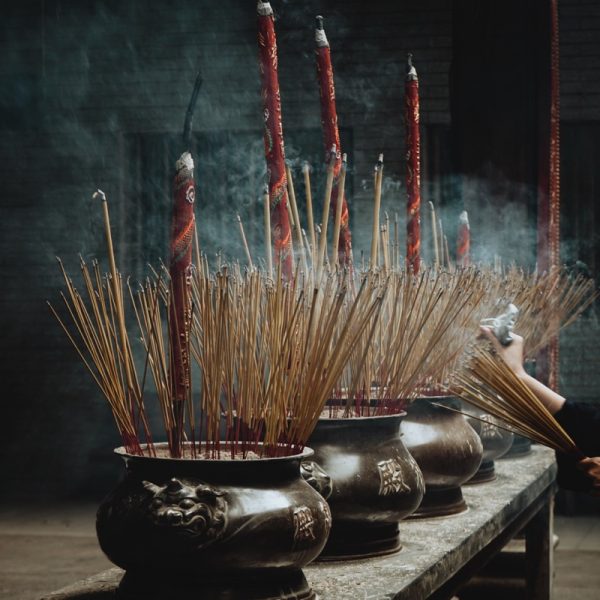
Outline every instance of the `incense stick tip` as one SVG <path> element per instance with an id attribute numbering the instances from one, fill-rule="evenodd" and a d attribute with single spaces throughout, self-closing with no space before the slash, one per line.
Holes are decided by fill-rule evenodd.
<path id="1" fill-rule="evenodd" d="M 273 11 L 269 1 L 267 0 L 258 0 L 257 7 L 257 12 L 259 16 L 273 16 Z"/>
<path id="2" fill-rule="evenodd" d="M 414 66 L 412 61 L 413 57 L 412 53 L 408 53 L 407 58 L 406 77 L 407 81 L 415 81 L 418 79 L 417 72 Z"/>
<path id="3" fill-rule="evenodd" d="M 94 200 L 99 197 L 100 198 L 102 202 L 106 202 L 106 196 L 104 192 L 102 190 L 98 189 L 97 189 L 96 193 L 95 191 L 92 197 Z"/>

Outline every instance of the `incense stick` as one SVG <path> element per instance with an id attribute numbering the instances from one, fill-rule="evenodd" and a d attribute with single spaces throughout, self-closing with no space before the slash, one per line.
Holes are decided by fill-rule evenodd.
<path id="1" fill-rule="evenodd" d="M 267 273 L 269 277 L 273 278 L 273 260 L 272 256 L 271 233 L 270 206 L 270 201 L 268 188 L 265 184 L 265 189 L 263 193 L 264 224 L 265 242 L 265 250 L 267 266 Z"/>
<path id="2" fill-rule="evenodd" d="M 241 237 L 245 252 L 249 268 L 252 270 L 254 267 L 250 251 L 245 234 L 243 224 L 241 218 L 239 214 L 237 214 L 237 219 Z"/>
<path id="3" fill-rule="evenodd" d="M 332 246 L 331 263 L 332 265 L 337 266 L 339 262 L 339 249 L 338 251 L 341 225 L 341 219 L 345 186 L 345 182 L 347 166 L 347 154 L 344 153 L 342 157 L 342 162 L 338 184 L 338 190 L 336 201 L 336 207 Z"/>
<path id="4" fill-rule="evenodd" d="M 379 228 L 380 211 L 382 184 L 383 168 L 383 154 L 380 154 L 374 170 L 374 191 L 373 214 L 373 223 L 371 245 L 370 264 L 370 268 L 373 269 L 377 268 L 378 262 Z"/>

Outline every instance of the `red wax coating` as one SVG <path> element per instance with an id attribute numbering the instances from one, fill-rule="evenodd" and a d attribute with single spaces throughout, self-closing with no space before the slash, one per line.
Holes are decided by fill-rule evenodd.
<path id="1" fill-rule="evenodd" d="M 277 48 L 273 14 L 269 3 L 258 2 L 258 32 L 259 62 L 261 81 L 261 96 L 263 104 L 265 157 L 266 156 L 271 214 L 272 239 L 274 244 L 276 260 L 281 263 L 283 278 L 289 281 L 292 277 L 291 229 L 287 209 L 288 198 L 280 93 L 278 77 L 278 65 Z"/>
<path id="2" fill-rule="evenodd" d="M 419 119 L 419 95 L 418 82 L 415 72 L 414 77 L 409 74 L 405 83 L 405 114 L 406 136 L 406 156 L 407 174 L 406 178 L 407 198 L 407 250 L 406 259 L 408 268 L 412 269 L 414 273 L 418 273 L 420 268 L 420 205 L 421 201 L 420 194 L 420 142 Z"/>
<path id="3" fill-rule="evenodd" d="M 470 229 L 466 211 L 463 211 L 460 216 L 457 239 L 457 245 L 456 260 L 458 266 L 468 266 L 470 263 Z"/>
<path id="4" fill-rule="evenodd" d="M 331 148 L 335 145 L 337 152 L 334 167 L 334 182 L 331 196 L 332 214 L 335 215 L 337 202 L 339 177 L 342 163 L 342 157 L 335 97 L 335 90 L 330 48 L 329 44 L 325 40 L 319 44 L 318 40 L 316 51 L 317 74 L 319 85 L 321 108 L 321 120 L 326 160 L 330 160 Z M 352 261 L 352 241 L 349 223 L 349 213 L 345 192 L 342 203 L 340 234 L 338 248 L 339 263 L 343 266 L 349 266 Z"/>
<path id="5" fill-rule="evenodd" d="M 193 174 L 193 162 L 190 154 L 185 152 L 177 162 L 174 183 L 174 202 L 170 246 L 170 270 L 172 299 L 170 304 L 171 374 L 175 427 L 170 436 L 169 443 L 174 457 L 181 455 L 184 405 L 190 391 L 190 372 L 189 333 L 191 318 L 190 282 L 192 255 L 192 244 L 194 237 L 195 219 L 194 215 L 195 185 Z"/>

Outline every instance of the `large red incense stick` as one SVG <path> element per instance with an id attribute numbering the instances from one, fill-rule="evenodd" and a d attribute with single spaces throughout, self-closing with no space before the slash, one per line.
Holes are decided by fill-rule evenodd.
<path id="1" fill-rule="evenodd" d="M 189 331 L 191 318 L 191 306 L 189 289 L 192 254 L 192 244 L 195 232 L 194 206 L 195 194 L 195 186 L 193 174 L 194 164 L 190 152 L 184 152 L 176 163 L 176 172 L 174 182 L 174 204 L 171 233 L 170 252 L 170 268 L 172 300 L 170 304 L 169 325 L 171 348 L 171 374 L 174 422 L 169 444 L 173 457 L 181 456 L 184 412 L 184 407 L 190 391 Z"/>
<path id="2" fill-rule="evenodd" d="M 259 0 L 257 8 L 258 16 L 258 31 L 259 61 L 261 80 L 261 93 L 265 128 L 264 132 L 265 154 L 267 163 L 272 235 L 277 262 L 281 262 L 283 278 L 289 280 L 292 276 L 291 231 L 287 207 L 288 199 L 280 94 L 278 75 L 278 61 L 273 12 L 269 2 Z"/>
<path id="3" fill-rule="evenodd" d="M 540 272 L 548 271 L 560 265 L 560 98 L 559 75 L 560 71 L 559 40 L 558 0 L 548 0 L 548 32 L 546 54 L 547 59 L 539 70 L 539 81 L 542 92 L 539 96 L 539 109 L 540 121 L 538 125 L 539 132 L 538 211 L 537 267 Z M 559 346 L 558 338 L 554 338 L 547 349 L 540 352 L 537 361 L 537 375 L 554 389 L 558 389 Z"/>
<path id="4" fill-rule="evenodd" d="M 419 94 L 417 73 L 412 63 L 412 55 L 408 54 L 407 72 L 405 84 L 405 114 L 406 136 L 406 153 L 407 175 L 406 179 L 407 197 L 407 267 L 417 274 L 420 267 L 420 145 L 419 118 Z"/>
<path id="5" fill-rule="evenodd" d="M 468 266 L 470 263 L 470 229 L 467 211 L 462 211 L 459 217 L 459 222 L 457 240 L 457 244 L 456 261 L 458 266 Z"/>
<path id="6" fill-rule="evenodd" d="M 334 167 L 334 183 L 331 197 L 332 211 L 335 216 L 337 208 L 338 189 L 342 164 L 342 156 L 336 107 L 335 90 L 330 48 L 323 26 L 323 17 L 316 16 L 316 31 L 315 35 L 317 75 L 319 84 L 321 107 L 321 120 L 326 159 L 329 159 L 330 150 L 334 145 L 337 150 Z M 339 265 L 348 266 L 352 261 L 352 249 L 351 234 L 349 224 L 349 214 L 347 200 L 344 192 L 342 203 L 338 249 Z"/>

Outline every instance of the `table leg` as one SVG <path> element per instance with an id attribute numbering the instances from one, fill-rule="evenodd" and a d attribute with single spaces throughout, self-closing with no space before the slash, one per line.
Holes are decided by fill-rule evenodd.
<path id="1" fill-rule="evenodd" d="M 553 515 L 554 497 L 551 496 L 529 522 L 525 528 L 527 597 L 530 600 L 551 600 L 552 596 L 553 561 Z"/>

